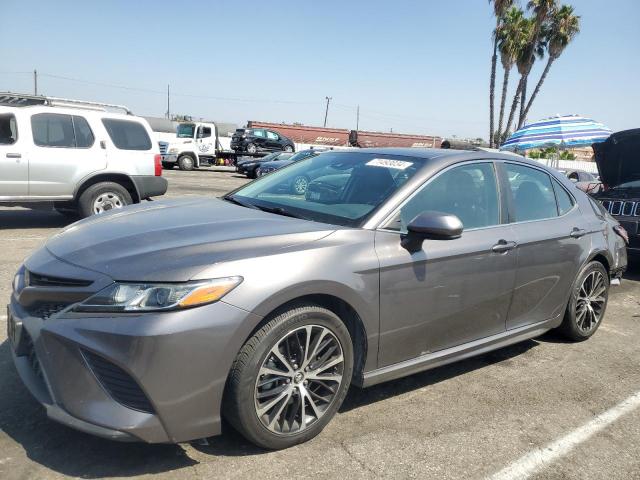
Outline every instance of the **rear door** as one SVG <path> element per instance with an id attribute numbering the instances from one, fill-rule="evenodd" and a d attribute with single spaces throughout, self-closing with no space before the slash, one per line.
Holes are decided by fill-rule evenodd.
<path id="1" fill-rule="evenodd" d="M 505 189 L 509 199 L 510 217 L 517 244 L 517 271 L 513 299 L 507 321 L 507 330 L 533 324 L 557 317 L 564 313 L 572 284 L 590 246 L 589 226 L 570 192 L 543 170 L 528 165 L 506 162 L 502 164 L 505 181 L 509 186 Z"/>
<path id="2" fill-rule="evenodd" d="M 89 173 L 101 170 L 106 167 L 105 151 L 100 146 L 95 135 L 86 118 L 81 114 L 37 113 L 32 115 L 30 120 L 31 132 L 34 146 L 29 161 L 29 196 L 34 197 L 58 197 L 67 198 L 73 195 L 78 182 Z"/>
<path id="3" fill-rule="evenodd" d="M 252 129 L 252 135 L 251 142 L 259 148 L 257 149 L 263 150 L 268 149 L 267 144 L 266 131 L 263 129 Z"/>
<path id="4" fill-rule="evenodd" d="M 101 123 L 107 134 L 106 148 L 109 172 L 119 172 L 131 175 L 155 175 L 154 155 L 158 153 L 158 147 L 152 143 L 150 128 L 137 118 L 106 117 L 101 119 Z"/>
<path id="5" fill-rule="evenodd" d="M 28 195 L 28 147 L 30 143 L 24 135 L 23 126 L 18 124 L 18 120 L 13 113 L 2 113 L 0 116 L 0 199 L 6 198 L 10 198 Z"/>
<path id="6" fill-rule="evenodd" d="M 266 147 L 270 150 L 277 151 L 282 150 L 281 140 L 279 135 L 277 133 L 267 130 L 265 131 L 266 139 Z"/>

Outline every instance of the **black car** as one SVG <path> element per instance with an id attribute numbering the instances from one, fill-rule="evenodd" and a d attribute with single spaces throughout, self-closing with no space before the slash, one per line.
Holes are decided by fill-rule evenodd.
<path id="1" fill-rule="evenodd" d="M 266 162 L 288 160 L 294 153 L 282 152 L 273 152 L 263 157 L 238 160 L 236 167 L 236 172 L 246 175 L 249 178 L 257 178 L 256 170 Z"/>
<path id="2" fill-rule="evenodd" d="M 614 133 L 603 143 L 593 145 L 596 160 L 600 174 L 600 178 L 604 185 L 604 190 L 593 196 L 601 202 L 603 206 L 621 225 L 629 234 L 628 253 L 636 257 L 640 256 L 640 163 L 638 159 L 640 152 L 640 129 L 634 129 Z"/>
<path id="3" fill-rule="evenodd" d="M 244 129 L 236 129 L 231 141 L 231 148 L 237 152 L 245 152 L 252 155 L 261 152 L 271 152 L 275 151 L 294 152 L 295 148 L 293 141 L 274 131 L 260 128 L 246 128 Z"/>

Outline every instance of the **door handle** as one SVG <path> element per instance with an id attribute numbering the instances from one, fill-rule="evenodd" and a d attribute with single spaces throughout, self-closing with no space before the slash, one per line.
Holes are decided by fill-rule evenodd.
<path id="1" fill-rule="evenodd" d="M 17 159 L 21 158 L 21 154 L 19 153 L 7 153 L 6 156 L 8 158 L 13 158 Z"/>
<path id="2" fill-rule="evenodd" d="M 490 249 L 496 253 L 504 253 L 516 248 L 517 244 L 516 242 L 512 241 L 507 241 L 503 239 L 502 239 Z"/>
<path id="3" fill-rule="evenodd" d="M 575 228 L 571 231 L 570 236 L 570 237 L 575 238 L 579 238 L 583 236 L 587 233 L 586 230 L 577 228 Z"/>

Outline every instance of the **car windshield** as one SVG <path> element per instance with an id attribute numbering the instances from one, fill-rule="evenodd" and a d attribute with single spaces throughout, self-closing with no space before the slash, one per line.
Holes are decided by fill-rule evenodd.
<path id="1" fill-rule="evenodd" d="M 180 138 L 193 138 L 195 129 L 195 124 L 180 124 L 177 129 L 177 137 Z"/>
<path id="2" fill-rule="evenodd" d="M 331 151 L 292 164 L 245 186 L 225 198 L 231 201 L 285 215 L 296 216 L 310 220 L 346 226 L 359 226 L 387 199 L 394 193 L 423 166 L 425 159 L 410 157 L 396 157 L 382 154 L 353 152 L 335 152 Z"/>

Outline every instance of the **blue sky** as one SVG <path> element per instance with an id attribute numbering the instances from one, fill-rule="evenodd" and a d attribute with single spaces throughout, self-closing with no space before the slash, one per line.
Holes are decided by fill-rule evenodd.
<path id="1" fill-rule="evenodd" d="M 323 124 L 325 95 L 332 97 L 328 126 L 355 128 L 357 104 L 361 106 L 360 129 L 487 138 L 489 62 L 491 53 L 490 33 L 494 25 L 490 6 L 486 0 L 414 1 L 230 1 L 184 2 L 156 0 L 86 2 L 82 1 L 1 0 L 0 5 L 0 90 L 33 91 L 32 76 L 27 73 L 35 68 L 40 72 L 39 91 L 44 94 L 126 104 L 139 114 L 163 116 L 166 110 L 165 85 L 172 84 L 172 112 L 243 124 L 248 120 L 299 122 L 311 125 Z M 571 0 L 582 21 L 582 32 L 556 63 L 528 117 L 533 120 L 559 113 L 576 113 L 597 119 L 615 130 L 639 127 L 640 95 L 638 83 L 640 76 L 640 2 L 636 0 Z M 51 77 L 67 77 L 96 83 L 91 84 Z M 541 63 L 532 73 L 535 82 L 542 68 Z M 129 87 L 125 89 L 102 86 L 97 83 Z M 514 70 L 512 85 L 514 90 L 517 76 Z"/>

